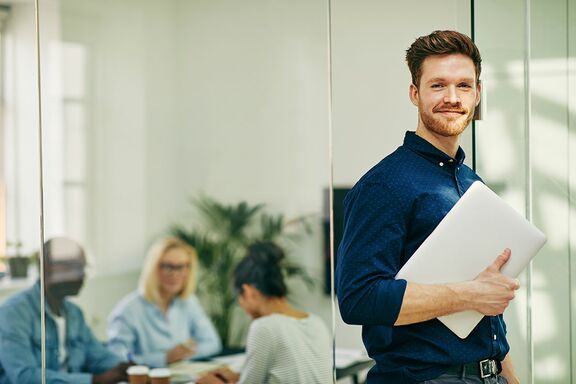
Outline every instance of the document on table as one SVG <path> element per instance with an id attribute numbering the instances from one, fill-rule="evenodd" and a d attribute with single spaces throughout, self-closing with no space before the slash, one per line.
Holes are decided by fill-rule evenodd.
<path id="1" fill-rule="evenodd" d="M 184 383 L 192 383 L 201 375 L 209 371 L 219 368 L 223 366 L 223 364 L 216 362 L 209 361 L 209 362 L 185 361 L 181 362 L 175 363 L 169 366 L 171 373 L 171 383 L 177 384 Z"/>

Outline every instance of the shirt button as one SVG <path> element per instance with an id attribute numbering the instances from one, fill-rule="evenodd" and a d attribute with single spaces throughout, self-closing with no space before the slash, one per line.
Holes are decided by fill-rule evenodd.
<path id="1" fill-rule="evenodd" d="M 453 159 L 449 159 L 449 162 L 452 163 L 453 161 Z"/>
<path id="2" fill-rule="evenodd" d="M 497 336 L 495 333 L 493 336 L 494 341 L 495 340 L 497 340 Z"/>
<path id="3" fill-rule="evenodd" d="M 440 161 L 439 166 L 443 167 L 441 166 L 444 166 L 444 164 L 445 163 L 441 162 Z"/>

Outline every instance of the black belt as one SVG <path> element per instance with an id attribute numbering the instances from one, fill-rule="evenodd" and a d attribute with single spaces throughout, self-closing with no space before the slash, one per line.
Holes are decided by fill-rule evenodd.
<path id="1" fill-rule="evenodd" d="M 481 361 L 459 365 L 455 365 L 450 367 L 446 372 L 448 374 L 454 374 L 468 376 L 474 376 L 482 378 L 485 378 L 498 375 L 502 371 L 501 362 L 496 360 L 486 359 Z"/>

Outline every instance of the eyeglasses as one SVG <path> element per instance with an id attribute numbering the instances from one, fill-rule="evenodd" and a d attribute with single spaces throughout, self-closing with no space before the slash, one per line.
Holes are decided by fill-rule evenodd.
<path id="1" fill-rule="evenodd" d="M 186 271 L 188 270 L 190 266 L 188 263 L 180 264 L 175 264 L 163 262 L 159 264 L 159 269 L 163 272 L 167 272 L 165 273 L 172 272 L 181 272 Z"/>

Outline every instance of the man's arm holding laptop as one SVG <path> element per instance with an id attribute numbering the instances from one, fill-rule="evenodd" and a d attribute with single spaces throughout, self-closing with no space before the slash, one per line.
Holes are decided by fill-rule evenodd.
<path id="1" fill-rule="evenodd" d="M 477 276 L 474 280 L 457 283 L 445 284 L 425 284 L 407 283 L 399 314 L 395 325 L 406 325 L 425 321 L 453 313 L 469 310 L 475 310 L 485 315 L 492 316 L 502 314 L 515 295 L 515 291 L 519 288 L 518 280 L 503 275 L 499 270 L 504 266 L 511 256 L 510 250 L 506 249 L 496 259 L 493 263 Z"/>

